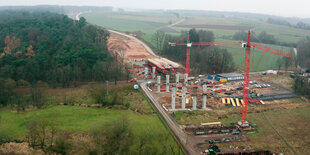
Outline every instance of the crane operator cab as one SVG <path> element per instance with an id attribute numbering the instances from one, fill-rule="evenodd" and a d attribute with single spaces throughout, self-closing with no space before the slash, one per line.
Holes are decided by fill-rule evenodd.
<path id="1" fill-rule="evenodd" d="M 247 47 L 247 43 L 243 43 L 241 44 L 243 48 L 246 48 Z"/>

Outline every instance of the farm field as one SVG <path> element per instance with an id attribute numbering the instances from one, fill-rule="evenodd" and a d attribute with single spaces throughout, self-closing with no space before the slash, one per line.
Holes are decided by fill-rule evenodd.
<path id="1" fill-rule="evenodd" d="M 282 104 L 284 102 L 288 102 L 284 105 L 267 105 L 270 107 L 258 107 L 254 108 L 250 106 L 248 110 L 253 112 L 248 113 L 248 121 L 257 125 L 257 133 L 246 134 L 249 139 L 247 142 L 242 142 L 226 143 L 218 144 L 219 147 L 242 146 L 247 146 L 253 149 L 258 150 L 269 150 L 273 152 L 283 153 L 288 155 L 292 155 L 294 154 L 285 144 L 280 138 L 277 134 L 267 122 L 264 116 L 264 114 L 273 126 L 294 150 L 299 154 L 310 154 L 310 140 L 309 142 L 310 137 L 306 129 L 310 127 L 310 115 L 309 113 L 310 109 L 309 104 L 302 100 L 303 99 L 291 99 L 290 101 L 286 101 L 278 102 L 278 104 Z M 176 120 L 182 124 L 189 124 L 191 123 L 198 124 L 202 122 L 209 122 L 220 121 L 227 125 L 230 125 L 230 123 L 234 123 L 241 119 L 241 108 L 233 110 L 233 109 L 224 108 L 211 113 L 207 112 L 187 113 L 176 113 Z M 279 106 L 277 110 L 276 106 Z"/>
<path id="2" fill-rule="evenodd" d="M 127 32 L 140 31 L 138 30 L 145 31 L 155 31 L 156 29 L 161 27 L 167 25 L 169 21 L 175 19 L 172 17 L 166 17 L 162 15 L 159 15 L 155 16 L 152 14 L 130 13 L 119 13 L 111 12 L 113 13 L 106 12 L 108 13 L 88 13 L 82 14 L 83 17 L 87 19 L 88 22 L 111 29 L 121 31 L 129 31 Z"/>
<path id="3" fill-rule="evenodd" d="M 198 16 L 194 16 L 190 14 L 186 14 L 182 15 L 182 13 L 178 19 L 174 14 L 167 12 L 156 12 L 158 13 L 150 12 L 109 12 L 99 13 L 93 12 L 95 13 L 85 13 L 81 15 L 86 18 L 88 22 L 111 29 L 124 32 L 133 32 L 140 31 L 144 33 L 141 38 L 149 44 L 155 46 L 152 36 L 154 32 L 158 30 L 182 19 L 185 19 L 181 23 L 169 28 L 179 32 L 188 30 L 192 28 L 214 31 L 215 37 L 215 41 L 231 42 L 233 40 L 221 39 L 224 38 L 231 38 L 235 32 L 242 30 L 246 30 L 250 28 L 257 33 L 264 31 L 275 36 L 276 40 L 282 42 L 295 43 L 304 38 L 305 36 L 310 35 L 310 31 L 266 23 L 261 21 L 241 18 L 231 17 Z M 280 56 L 257 50 L 252 51 L 251 71 L 262 71 L 270 69 L 277 69 L 276 62 Z M 244 50 L 238 46 L 219 46 L 226 49 L 233 54 L 234 62 L 238 70 L 243 70 L 244 58 Z M 290 49 L 286 47 L 271 45 L 271 47 L 289 51 Z M 178 35 L 181 33 L 167 32 L 167 34 Z"/>
<path id="4" fill-rule="evenodd" d="M 157 133 L 165 132 L 164 128 L 158 128 L 158 126 L 162 126 L 158 118 L 154 115 L 139 115 L 134 113 L 134 112 L 123 110 L 91 108 L 72 106 L 54 106 L 45 109 L 41 109 L 33 111 L 21 113 L 17 113 L 9 110 L 1 110 L 1 116 L 2 120 L 1 122 L 0 129 L 1 133 L 6 133 L 10 139 L 14 139 L 23 137 L 27 131 L 27 125 L 30 120 L 35 117 L 44 118 L 51 118 L 56 124 L 57 129 L 62 131 L 73 132 L 88 132 L 91 127 L 92 126 L 98 123 L 103 123 L 111 119 L 116 118 L 119 116 L 126 115 L 130 122 L 130 126 L 133 128 L 134 134 L 140 136 L 148 130 Z"/>
<path id="5" fill-rule="evenodd" d="M 252 49 L 251 54 L 251 62 L 250 66 L 251 72 L 259 71 L 263 71 L 269 69 L 277 69 L 277 60 L 282 58 L 282 56 L 281 56 L 267 52 L 257 49 Z M 221 48 L 225 48 L 228 52 L 232 54 L 236 67 L 241 70 L 242 72 L 244 68 L 245 50 L 238 45 L 220 45 Z M 287 47 L 278 46 L 274 45 L 266 45 L 273 48 L 282 50 L 286 51 L 290 51 L 291 50 Z M 214 41 L 221 42 L 238 42 L 236 41 L 224 39 L 217 39 Z M 283 70 L 283 65 L 282 68 Z"/>

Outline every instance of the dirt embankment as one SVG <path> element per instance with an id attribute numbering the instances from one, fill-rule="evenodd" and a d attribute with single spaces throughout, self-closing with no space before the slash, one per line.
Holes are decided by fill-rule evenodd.
<path id="1" fill-rule="evenodd" d="M 134 59 L 138 61 L 147 59 L 151 58 L 155 58 L 156 56 L 149 52 L 146 47 L 135 39 L 131 38 L 133 37 L 128 37 L 124 35 L 119 34 L 112 31 L 110 31 L 110 36 L 108 40 L 107 45 L 109 52 L 114 56 L 115 56 L 118 61 L 124 63 L 128 65 L 130 65 L 131 59 Z"/>

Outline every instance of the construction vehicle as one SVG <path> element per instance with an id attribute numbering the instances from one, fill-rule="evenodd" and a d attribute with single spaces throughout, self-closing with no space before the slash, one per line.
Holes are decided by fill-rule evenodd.
<path id="1" fill-rule="evenodd" d="M 137 82 L 137 78 L 134 78 L 129 81 L 131 82 Z"/>

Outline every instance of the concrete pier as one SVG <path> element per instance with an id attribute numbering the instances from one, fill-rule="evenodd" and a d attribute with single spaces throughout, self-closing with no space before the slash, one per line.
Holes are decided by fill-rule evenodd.
<path id="1" fill-rule="evenodd" d="M 170 75 L 166 75 L 166 92 L 169 92 L 169 88 L 170 82 L 169 84 L 170 80 Z"/>
<path id="2" fill-rule="evenodd" d="M 145 75 L 144 73 L 146 79 L 147 77 L 148 79 L 148 67 L 145 67 L 145 73 L 144 71 Z"/>
<path id="3" fill-rule="evenodd" d="M 206 91 L 207 93 L 207 85 L 203 85 L 203 98 L 202 109 L 206 109 L 207 96 Z"/>
<path id="4" fill-rule="evenodd" d="M 175 110 L 175 106 L 176 96 L 176 87 L 172 87 L 172 95 L 171 108 L 173 110 Z"/>
<path id="5" fill-rule="evenodd" d="M 196 110 L 197 108 L 197 96 L 195 94 L 193 97 L 193 103 L 192 110 Z"/>
<path id="6" fill-rule="evenodd" d="M 160 90 L 160 86 L 161 76 L 157 76 L 157 91 L 159 94 Z"/>
<path id="7" fill-rule="evenodd" d="M 176 76 L 176 84 L 179 84 L 179 80 L 180 74 L 178 73 L 174 76 Z"/>
<path id="8" fill-rule="evenodd" d="M 188 83 L 188 74 L 186 72 L 184 75 L 184 81 L 185 87 Z"/>
<path id="9" fill-rule="evenodd" d="M 155 79 L 155 75 L 156 67 L 152 67 L 152 79 Z"/>
<path id="10" fill-rule="evenodd" d="M 185 107 L 186 101 L 186 93 L 187 89 L 184 85 L 182 88 L 182 109 L 185 110 L 185 109 L 186 105 Z"/>

